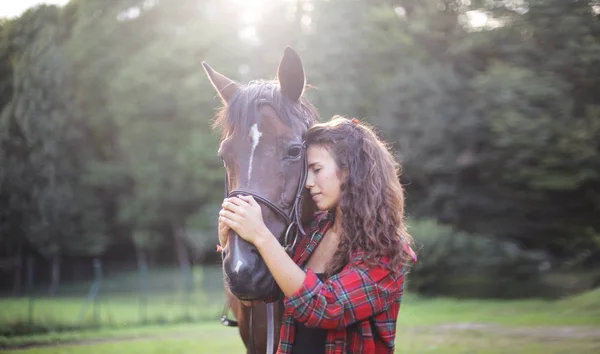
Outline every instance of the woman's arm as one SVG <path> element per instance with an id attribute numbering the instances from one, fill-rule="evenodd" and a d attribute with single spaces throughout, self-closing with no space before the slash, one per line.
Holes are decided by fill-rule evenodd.
<path id="1" fill-rule="evenodd" d="M 356 322 L 364 320 L 378 313 L 385 311 L 403 295 L 403 287 L 404 275 L 396 276 L 384 267 L 368 268 L 363 262 L 356 262 L 325 282 L 321 282 L 315 274 L 310 270 L 306 273 L 306 278 L 300 290 L 291 296 L 284 298 L 285 305 L 292 309 L 292 316 L 308 327 L 315 327 L 329 329 L 335 329 L 344 328 Z"/>

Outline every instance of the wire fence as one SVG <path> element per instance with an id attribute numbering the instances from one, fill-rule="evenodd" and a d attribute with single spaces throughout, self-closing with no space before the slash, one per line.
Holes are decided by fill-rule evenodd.
<path id="1" fill-rule="evenodd" d="M 190 271 L 182 272 L 178 267 L 164 268 L 154 268 L 143 266 L 135 268 L 116 265 L 105 267 L 99 259 L 93 259 L 93 275 L 89 280 L 62 284 L 52 296 L 48 295 L 47 286 L 35 285 L 34 265 L 28 264 L 27 287 L 25 296 L 7 296 L 0 299 L 0 335 L 6 336 L 89 328 L 130 326 L 144 324 L 168 324 L 184 322 L 217 321 L 225 303 L 225 294 L 221 268 L 217 265 L 192 267 Z"/>

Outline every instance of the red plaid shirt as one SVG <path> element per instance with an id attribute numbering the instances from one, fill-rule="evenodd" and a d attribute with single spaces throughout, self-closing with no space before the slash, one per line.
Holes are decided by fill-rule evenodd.
<path id="1" fill-rule="evenodd" d="M 387 259 L 382 259 L 380 267 L 372 268 L 367 267 L 362 260 L 362 252 L 354 254 L 350 262 L 337 274 L 322 283 L 312 270 L 308 269 L 304 284 L 293 296 L 284 298 L 284 310 L 278 354 L 291 353 L 296 331 L 296 320 L 308 327 L 317 327 L 327 329 L 326 346 L 326 353 L 393 353 L 397 319 L 403 293 L 404 274 L 396 276 L 387 268 Z M 317 213 L 307 234 L 312 236 L 300 240 L 293 259 L 302 268 L 333 221 L 327 212 Z"/>

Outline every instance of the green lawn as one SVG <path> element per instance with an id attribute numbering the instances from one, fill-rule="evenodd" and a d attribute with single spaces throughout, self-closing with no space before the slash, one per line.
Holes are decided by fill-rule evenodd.
<path id="1" fill-rule="evenodd" d="M 176 288 L 177 279 L 167 272 L 162 276 L 153 276 L 154 288 L 150 295 L 146 312 L 147 324 L 142 326 L 142 314 L 138 293 L 124 291 L 101 295 L 95 317 L 93 307 L 89 308 L 83 322 L 76 322 L 86 296 L 69 296 L 65 292 L 54 298 L 37 299 L 34 304 L 34 335 L 13 335 L 18 332 L 30 333 L 33 328 L 28 328 L 28 298 L 0 298 L 0 329 L 11 336 L 0 336 L 0 348 L 20 353 L 86 353 L 240 353 L 244 350 L 236 328 L 223 327 L 217 320 L 225 298 L 214 278 L 209 283 L 217 286 L 197 286 L 196 291 L 187 298 Z M 528 300 L 510 301 L 488 300 L 428 299 L 409 294 L 405 295 L 398 322 L 397 343 L 399 353 L 600 353 L 600 288 L 581 295 L 559 300 Z M 135 278 L 126 274 L 122 279 L 114 279 L 113 286 L 133 285 Z M 220 278 L 218 272 L 197 272 L 204 277 L 196 284 L 206 284 L 207 277 Z"/>
<path id="2" fill-rule="evenodd" d="M 194 290 L 183 291 L 181 274 L 175 269 L 159 269 L 151 271 L 148 275 L 148 290 L 144 292 L 140 291 L 140 278 L 136 272 L 123 272 L 108 276 L 104 279 L 99 293 L 95 302 L 88 302 L 88 293 L 91 283 L 64 284 L 55 297 L 48 297 L 43 289 L 38 289 L 30 308 L 30 300 L 25 297 L 14 298 L 8 297 L 0 299 L 0 335 L 16 335 L 101 327 L 124 327 L 150 323 L 159 324 L 166 324 L 184 322 L 194 322 L 212 319 L 219 315 L 224 303 L 224 294 L 222 278 L 222 272 L 219 267 L 196 267 L 193 273 Z"/>
<path id="3" fill-rule="evenodd" d="M 408 295 L 403 301 L 399 322 L 405 325 L 429 325 L 460 322 L 477 323 L 489 323 L 516 326 L 544 326 L 585 325 L 600 326 L 600 293 L 597 289 L 592 295 L 598 295 L 594 307 L 584 308 L 579 308 L 577 303 L 573 301 L 563 300 L 554 301 L 550 300 L 525 300 L 511 301 L 489 300 L 463 300 L 439 298 L 435 299 L 423 299 Z"/>
<path id="4" fill-rule="evenodd" d="M 117 331 L 113 330 L 106 330 L 82 333 L 77 339 L 81 343 L 75 345 L 71 344 L 55 346 L 6 351 L 6 353 L 83 353 L 87 354 L 96 353 L 238 353 L 243 352 L 243 344 L 238 334 L 237 328 L 224 327 L 216 321 L 212 323 L 168 326 L 166 327 L 154 326 Z M 75 336 L 67 338 L 66 334 L 55 335 L 54 340 L 75 340 Z M 47 336 L 38 336 L 37 340 L 42 341 Z"/>
<path id="5" fill-rule="evenodd" d="M 399 322 L 404 325 L 431 325 L 456 322 L 483 323 L 524 326 L 573 325 L 600 325 L 600 311 L 596 308 L 578 308 L 564 301 L 536 300 L 508 301 L 486 300 L 425 299 L 408 294 L 404 298 Z M 80 311 L 85 302 L 83 298 L 70 298 L 36 299 L 34 306 L 34 324 L 38 332 L 76 329 L 79 325 L 83 328 L 136 326 L 144 322 L 139 299 L 134 296 L 122 296 L 103 297 L 98 304 L 96 318 L 93 306 L 89 308 L 82 322 L 77 321 Z M 182 295 L 153 295 L 147 303 L 146 318 L 148 323 L 161 324 L 217 320 L 223 305 L 223 298 L 209 298 L 201 294 L 196 294 L 186 302 Z M 4 333 L 10 334 L 9 328 L 14 328 L 14 334 L 23 333 L 28 330 L 28 299 L 0 299 L 0 328 L 7 328 Z"/>
<path id="6" fill-rule="evenodd" d="M 35 299 L 33 321 L 36 331 L 43 331 L 47 329 L 60 330 L 80 327 L 115 326 L 125 326 L 138 325 L 144 322 L 144 317 L 148 323 L 169 323 L 185 321 L 199 321 L 217 318 L 223 307 L 222 298 L 210 299 L 199 292 L 187 299 L 182 295 L 153 295 L 149 297 L 145 312 L 142 308 L 140 298 L 136 296 L 119 295 L 101 298 L 95 306 L 90 304 L 80 322 L 79 315 L 86 302 L 83 297 L 64 297 Z M 0 327 L 5 334 L 11 326 L 15 328 L 16 333 L 27 330 L 29 319 L 29 300 L 20 298 L 0 299 Z"/>
<path id="7" fill-rule="evenodd" d="M 493 354 L 508 353 L 541 354 L 577 353 L 581 354 L 600 352 L 600 338 L 563 338 L 540 334 L 509 334 L 491 330 L 443 330 L 436 328 L 402 326 L 398 328 L 397 353 L 440 353 L 444 354 L 473 353 L 486 353 Z M 5 353 L 34 354 L 56 354 L 60 353 L 77 354 L 142 353 L 165 353 L 169 354 L 182 353 L 241 353 L 245 351 L 236 329 L 223 327 L 217 324 L 197 324 L 163 329 L 161 332 L 156 328 L 148 328 L 146 332 L 130 333 L 122 333 L 124 340 L 107 339 L 99 340 L 85 340 L 81 344 L 34 348 L 8 351 Z"/>

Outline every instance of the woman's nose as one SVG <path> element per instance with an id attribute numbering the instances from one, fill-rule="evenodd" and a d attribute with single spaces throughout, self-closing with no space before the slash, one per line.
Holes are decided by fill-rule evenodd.
<path id="1" fill-rule="evenodd" d="M 314 185 L 313 179 L 312 179 L 310 175 L 309 175 L 306 180 L 305 187 L 305 188 L 309 189 L 313 187 Z"/>

